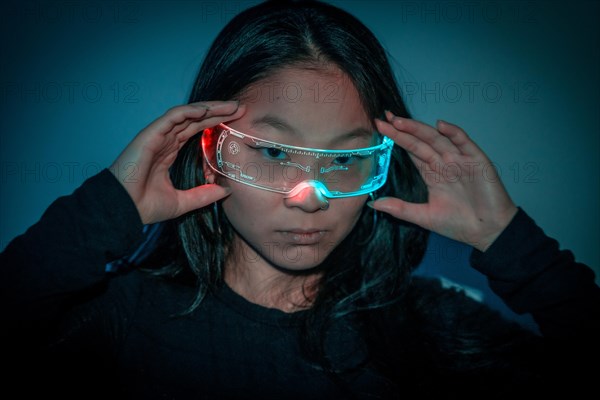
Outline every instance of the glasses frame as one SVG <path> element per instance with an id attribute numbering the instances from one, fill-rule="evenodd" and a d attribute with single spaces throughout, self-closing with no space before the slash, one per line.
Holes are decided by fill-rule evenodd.
<path id="1" fill-rule="evenodd" d="M 208 146 L 203 135 L 202 140 L 202 146 L 203 154 L 210 168 L 217 173 L 231 180 L 259 189 L 282 194 L 290 196 L 300 185 L 306 186 L 307 184 L 313 187 L 327 198 L 341 198 L 358 196 L 371 193 L 381 188 L 387 180 L 392 151 L 394 144 L 393 140 L 388 137 L 377 132 L 383 142 L 377 145 L 363 148 L 335 150 L 303 147 L 283 144 L 256 137 L 236 130 L 222 123 L 210 129 L 216 129 L 221 130 L 215 147 L 216 153 L 217 167 L 213 166 L 206 152 Z M 238 178 L 233 174 L 228 174 L 219 169 L 224 165 L 220 149 L 223 143 L 229 134 L 241 139 L 250 139 L 258 146 L 269 148 L 275 148 L 284 151 L 291 149 L 293 153 L 313 156 L 321 154 L 331 157 L 343 155 L 370 155 L 378 151 L 382 152 L 384 157 L 380 156 L 376 163 L 381 164 L 377 169 L 383 172 L 369 180 L 369 185 L 362 185 L 360 190 L 349 192 L 330 191 L 320 180 L 304 180 L 288 190 L 275 189 L 255 184 Z"/>

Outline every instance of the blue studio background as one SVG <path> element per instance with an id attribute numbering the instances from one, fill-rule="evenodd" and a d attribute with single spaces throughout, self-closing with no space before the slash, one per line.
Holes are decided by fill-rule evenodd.
<path id="1" fill-rule="evenodd" d="M 408 105 L 415 118 L 434 125 L 437 118 L 460 124 L 494 161 L 512 198 L 564 247 L 573 250 L 578 260 L 591 266 L 599 276 L 599 130 L 600 31 L 596 19 L 600 12 L 598 2 L 498 1 L 332 1 L 367 23 L 389 51 Z M 109 165 L 137 132 L 173 105 L 185 103 L 200 63 L 210 43 L 228 20 L 257 1 L 11 1 L 1 5 L 0 146 L 0 249 L 38 220 L 51 201 L 74 190 L 83 180 Z M 509 315 L 509 311 L 490 292 L 483 277 L 468 267 L 470 248 L 433 234 L 420 273 L 441 276 L 473 289 L 469 292 Z M 518 318 L 522 323 L 529 324 L 528 316 Z"/>

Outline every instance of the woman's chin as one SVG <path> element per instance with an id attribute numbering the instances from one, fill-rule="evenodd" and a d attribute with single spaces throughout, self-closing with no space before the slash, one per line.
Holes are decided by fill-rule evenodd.
<path id="1" fill-rule="evenodd" d="M 269 260 L 271 265 L 280 271 L 292 274 L 310 274 L 318 271 L 322 264 L 328 254 L 319 253 L 316 249 L 307 249 L 308 246 L 294 246 L 300 248 L 294 249 L 289 249 L 283 252 L 279 256 Z"/>

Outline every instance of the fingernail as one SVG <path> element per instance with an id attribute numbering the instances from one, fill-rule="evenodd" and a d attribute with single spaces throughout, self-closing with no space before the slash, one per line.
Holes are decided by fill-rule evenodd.
<path id="1" fill-rule="evenodd" d="M 374 209 L 373 205 L 374 201 L 370 200 L 372 201 L 368 201 L 366 204 L 367 206 L 373 209 Z"/>

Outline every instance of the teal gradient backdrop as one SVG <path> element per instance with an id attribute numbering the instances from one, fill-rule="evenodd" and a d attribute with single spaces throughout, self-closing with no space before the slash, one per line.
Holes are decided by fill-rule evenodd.
<path id="1" fill-rule="evenodd" d="M 408 105 L 415 118 L 431 124 L 439 118 L 461 125 L 494 161 L 510 194 L 547 232 L 599 274 L 599 165 L 600 135 L 598 2 L 423 1 L 331 1 L 359 17 L 373 30 L 390 53 Z M 0 88 L 0 249 L 37 220 L 56 197 L 70 193 L 87 177 L 108 166 L 138 131 L 173 105 L 185 102 L 202 57 L 218 32 L 230 18 L 256 1 L 50 1 L 3 3 L 1 21 L 2 38 Z M 483 279 L 467 267 L 469 248 L 434 235 L 422 269 L 425 274 L 441 274 L 471 286 L 486 285 Z"/>

